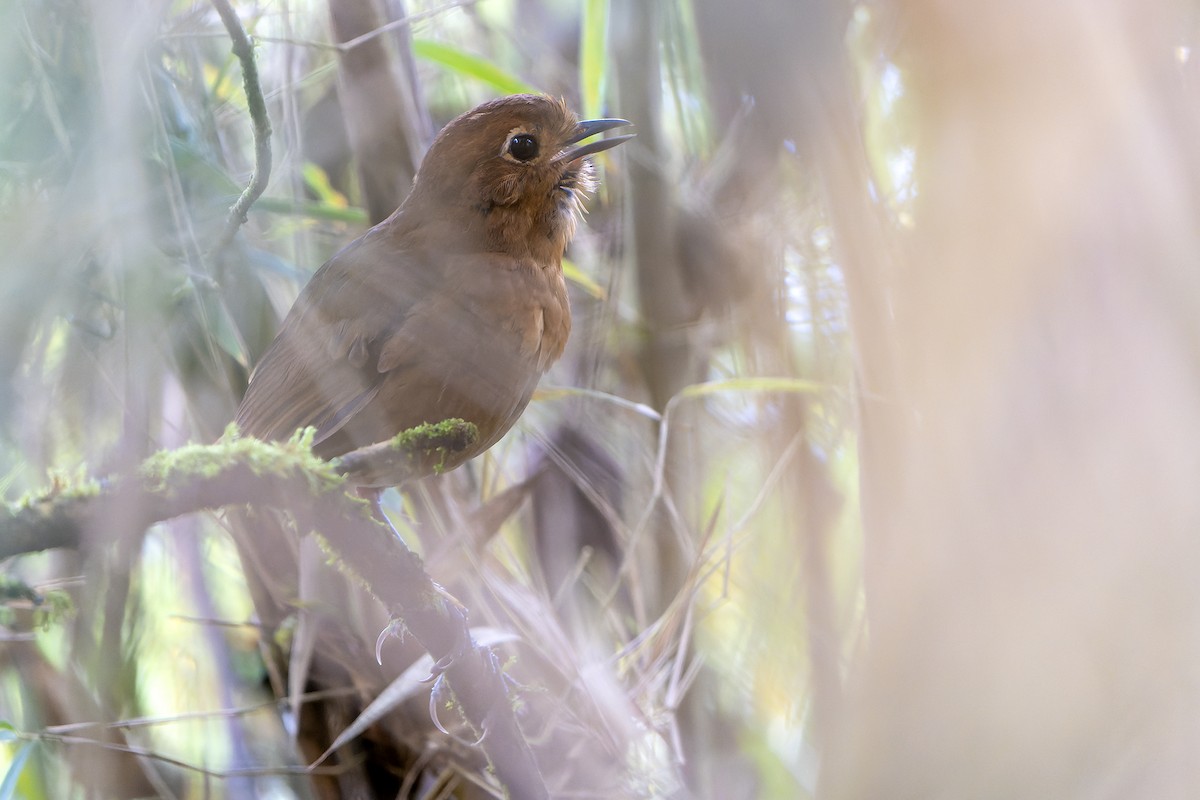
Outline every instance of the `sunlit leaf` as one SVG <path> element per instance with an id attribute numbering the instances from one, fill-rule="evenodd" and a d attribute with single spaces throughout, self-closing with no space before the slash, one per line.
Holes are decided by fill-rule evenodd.
<path id="1" fill-rule="evenodd" d="M 443 42 L 425 39 L 414 39 L 412 43 L 413 54 L 417 57 L 442 66 L 465 77 L 472 78 L 491 86 L 504 94 L 537 93 L 536 88 L 499 67 L 493 62 Z"/>
<path id="2" fill-rule="evenodd" d="M 332 186 L 328 174 L 319 166 L 311 162 L 306 162 L 303 167 L 302 172 L 305 183 L 317 196 L 320 201 L 328 206 L 344 209 L 349 205 L 346 197 Z"/>
<path id="3" fill-rule="evenodd" d="M 796 378 L 774 377 L 745 377 L 694 384 L 682 389 L 676 397 L 683 398 L 690 398 L 726 392 L 780 392 L 810 394 L 827 390 L 829 386 L 821 382 Z"/>
<path id="4" fill-rule="evenodd" d="M 0 800 L 11 800 L 17 797 L 18 782 L 28 760 L 33 751 L 35 742 L 26 742 L 18 748 L 13 757 L 8 770 L 0 784 Z"/>
<path id="5" fill-rule="evenodd" d="M 581 287 L 591 296 L 602 300 L 607 297 L 606 290 L 585 273 L 570 259 L 564 258 L 562 262 L 563 273 L 566 279 Z"/>
<path id="6" fill-rule="evenodd" d="M 595 118 L 603 116 L 602 105 L 605 76 L 607 72 L 606 49 L 609 5 L 607 0 L 585 0 L 583 14 L 580 48 L 580 88 L 582 99 L 582 110 L 585 118 Z"/>
<path id="7" fill-rule="evenodd" d="M 360 207 L 332 205 L 324 202 L 314 202 L 263 196 L 256 202 L 254 208 L 275 213 L 306 217 L 316 220 L 356 223 L 362 224 L 369 221 L 367 212 Z"/>

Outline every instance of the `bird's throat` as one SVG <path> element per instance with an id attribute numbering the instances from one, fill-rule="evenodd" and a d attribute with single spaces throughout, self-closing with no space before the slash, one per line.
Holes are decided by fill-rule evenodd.
<path id="1" fill-rule="evenodd" d="M 546 202 L 535 205 L 525 203 L 508 206 L 495 206 L 480 212 L 489 249 L 519 258 L 529 258 L 542 265 L 560 262 L 577 226 L 579 204 L 573 193 L 570 197 L 555 197 Z"/>

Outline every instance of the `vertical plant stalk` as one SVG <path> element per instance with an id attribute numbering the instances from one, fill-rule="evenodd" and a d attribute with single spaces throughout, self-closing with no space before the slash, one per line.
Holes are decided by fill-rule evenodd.
<path id="1" fill-rule="evenodd" d="M 230 210 L 225 227 L 215 249 L 219 251 L 231 242 L 238 229 L 246 222 L 249 208 L 263 193 L 269 180 L 272 164 L 270 137 L 272 132 L 260 83 L 253 51 L 253 44 L 228 0 L 211 0 L 231 38 L 233 54 L 240 60 L 243 76 L 243 85 L 252 122 L 255 147 L 255 165 L 250 181 Z"/>
<path id="2" fill-rule="evenodd" d="M 412 77 L 411 35 L 405 25 L 398 26 L 393 38 L 371 35 L 386 24 L 378 0 L 331 0 L 329 7 L 331 30 L 338 47 L 338 95 L 371 224 L 376 224 L 389 216 L 405 198 L 411 186 L 426 138 L 427 128 L 418 95 L 418 88 Z M 398 19 L 407 19 L 404 6 L 398 5 Z"/>

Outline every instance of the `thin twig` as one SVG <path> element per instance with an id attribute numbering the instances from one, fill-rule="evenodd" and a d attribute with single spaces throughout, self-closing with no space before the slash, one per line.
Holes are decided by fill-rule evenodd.
<path id="1" fill-rule="evenodd" d="M 407 15 L 399 19 L 388 22 L 348 41 L 335 44 L 334 48 L 340 52 L 347 52 L 387 32 L 410 25 L 415 22 L 457 7 L 464 7 L 474 5 L 479 0 L 460 0 L 456 2 L 451 2 L 439 7 L 422 12 Z"/>
<path id="2" fill-rule="evenodd" d="M 480 0 L 456 0 L 438 7 L 410 14 L 395 20 L 392 20 L 346 42 L 341 43 L 311 40 L 292 37 L 256 36 L 257 41 L 339 52 L 347 52 L 388 32 L 423 21 L 450 10 L 476 5 Z M 214 31 L 182 31 L 162 34 L 160 39 L 195 39 L 214 38 L 220 34 Z"/>
<path id="3" fill-rule="evenodd" d="M 212 0 L 213 5 L 220 16 L 232 41 L 232 50 L 241 63 L 244 89 L 253 125 L 253 134 L 255 145 L 255 165 L 250 181 L 230 210 L 225 227 L 215 249 L 219 251 L 229 244 L 240 227 L 246 222 L 249 208 L 265 190 L 269 179 L 272 165 L 272 154 L 270 142 L 271 128 L 260 83 L 251 40 L 228 0 Z"/>
<path id="4" fill-rule="evenodd" d="M 82 737 L 50 734 L 42 732 L 15 733 L 17 739 L 46 743 L 56 743 L 71 746 L 98 747 L 107 751 L 126 754 L 147 759 L 201 775 L 221 779 L 240 777 L 255 777 L 271 775 L 337 775 L 347 768 L 346 764 L 314 768 L 301 766 L 259 767 L 222 770 L 206 767 L 164 754 L 155 750 L 134 745 L 128 745 Z"/>
<path id="5" fill-rule="evenodd" d="M 56 736 L 71 735 L 90 730 L 104 731 L 115 730 L 126 730 L 175 724 L 198 720 L 225 719 L 251 715 L 267 709 L 280 710 L 291 706 L 292 698 L 282 697 L 241 707 L 217 709 L 209 711 L 186 712 L 172 715 L 132 718 L 109 722 L 95 721 L 85 721 L 47 726 L 36 733 Z M 360 692 L 354 686 L 306 692 L 299 697 L 305 704 L 331 698 L 355 696 Z"/>

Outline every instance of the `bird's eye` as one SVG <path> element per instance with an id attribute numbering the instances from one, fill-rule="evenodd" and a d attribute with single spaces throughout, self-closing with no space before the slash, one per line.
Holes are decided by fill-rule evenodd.
<path id="1" fill-rule="evenodd" d="M 511 137 L 508 146 L 508 151 L 513 157 L 519 161 L 529 161 L 538 156 L 539 146 L 536 138 L 528 134 L 519 134 Z"/>

